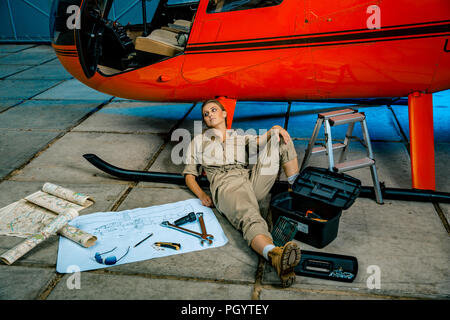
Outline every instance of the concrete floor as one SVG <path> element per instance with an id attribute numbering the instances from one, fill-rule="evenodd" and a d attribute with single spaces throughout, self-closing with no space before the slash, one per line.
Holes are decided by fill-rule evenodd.
<path id="1" fill-rule="evenodd" d="M 39 246 L 11 266 L 0 265 L 0 299 L 271 299 L 275 300 L 330 299 L 450 299 L 450 246 L 448 224 L 450 205 L 386 200 L 383 206 L 371 200 L 359 198 L 351 208 L 343 212 L 337 238 L 322 250 L 300 243 L 302 249 L 356 256 L 359 263 L 359 272 L 353 284 L 298 276 L 295 285 L 287 289 L 280 288 L 275 272 L 247 246 L 240 234 L 220 214 L 215 213 L 230 242 L 222 247 L 81 273 L 81 289 L 69 289 L 70 275 L 55 273 L 58 239 L 54 237 Z M 147 183 L 132 183 L 114 178 L 96 169 L 81 157 L 86 153 L 94 153 L 114 165 L 130 169 L 180 173 L 183 168 L 170 162 L 170 153 L 174 143 L 170 141 L 170 132 L 177 128 L 193 129 L 191 121 L 200 117 L 199 104 L 167 104 L 130 101 L 109 96 L 85 87 L 62 68 L 50 47 L 31 45 L 2 45 L 0 51 L 0 208 L 38 190 L 47 181 L 90 195 L 97 201 L 81 214 L 105 211 L 118 211 L 161 204 L 194 198 L 187 188 L 169 184 Z M 366 113 L 380 179 L 389 187 L 411 188 L 410 161 L 408 151 L 408 127 L 407 106 L 375 106 L 358 108 Z M 293 103 L 288 115 L 288 103 L 238 103 L 233 128 L 270 128 L 273 124 L 286 125 L 294 140 L 298 153 L 302 159 L 319 110 L 344 107 L 340 105 Z M 437 190 L 449 192 L 450 126 L 450 92 L 435 94 L 435 135 Z M 381 272 L 380 288 L 370 289 L 367 284 L 372 276 L 371 266 L 377 266 Z M 0 236 L 0 252 L 6 251 L 20 242 L 21 238 Z M 362 180 L 362 185 L 371 185 L 369 169 L 360 169 L 348 173 Z M 364 152 L 362 145 L 356 141 L 351 144 L 349 156 L 356 157 Z M 313 158 L 310 165 L 326 166 L 325 158 Z M 261 113 L 255 116 L 254 109 L 263 106 Z M 336 137 L 343 133 L 336 129 Z"/>

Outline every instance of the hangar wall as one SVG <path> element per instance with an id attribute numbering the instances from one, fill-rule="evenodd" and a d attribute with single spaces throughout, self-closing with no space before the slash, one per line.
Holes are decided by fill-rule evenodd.
<path id="1" fill-rule="evenodd" d="M 0 0 L 0 43 L 16 43 L 20 42 L 47 43 L 51 41 L 49 29 L 49 23 L 52 0 Z M 125 24 L 129 22 L 133 23 L 137 23 L 142 20 L 142 0 L 115 0 L 112 9 L 112 14 L 114 19 L 118 19 L 120 23 Z M 159 0 L 147 1 L 147 11 L 148 19 L 150 19 Z"/>

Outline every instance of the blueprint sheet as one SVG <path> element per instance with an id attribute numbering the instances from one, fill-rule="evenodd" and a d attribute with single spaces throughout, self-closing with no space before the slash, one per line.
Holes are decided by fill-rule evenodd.
<path id="1" fill-rule="evenodd" d="M 219 247 L 225 245 L 228 241 L 216 217 L 211 209 L 201 205 L 200 199 L 192 199 L 183 201 L 162 205 L 116 212 L 102 212 L 80 216 L 72 220 L 69 224 L 81 229 L 97 237 L 97 241 L 93 247 L 85 248 L 60 236 L 56 269 L 60 273 L 69 273 L 77 271 L 84 271 L 110 267 L 96 262 L 94 257 L 96 253 L 103 253 L 117 247 L 115 250 L 101 257 L 116 256 L 118 260 L 130 248 L 126 256 L 114 265 L 118 265 L 177 254 Z M 175 230 L 160 226 L 162 221 L 168 221 L 172 223 L 179 218 L 184 216 L 191 212 L 203 212 L 207 233 L 215 236 L 212 245 L 201 245 L 200 239 Z M 154 246 L 154 242 L 173 242 L 181 244 L 181 250 L 176 250 Z M 201 233 L 200 225 L 198 221 L 186 224 L 182 227 Z M 154 235 L 135 248 L 132 247 L 151 233 Z"/>

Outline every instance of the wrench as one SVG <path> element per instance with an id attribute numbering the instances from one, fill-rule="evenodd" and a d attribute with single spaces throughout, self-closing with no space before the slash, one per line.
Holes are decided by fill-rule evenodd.
<path id="1" fill-rule="evenodd" d="M 201 243 L 203 246 L 205 242 L 208 242 L 209 245 L 211 245 L 213 239 L 214 239 L 213 235 L 207 234 L 205 223 L 203 217 L 203 213 L 201 212 L 196 214 L 196 215 L 198 218 L 202 233 L 202 238 Z"/>
<path id="2" fill-rule="evenodd" d="M 162 221 L 161 226 L 169 228 L 188 234 L 201 239 L 202 246 L 205 241 L 210 245 L 212 244 L 214 237 L 213 235 L 207 234 L 201 234 L 197 232 L 178 226 L 174 225 L 167 221 Z"/>
<path id="3" fill-rule="evenodd" d="M 200 225 L 202 233 L 202 237 L 201 244 L 204 245 L 204 241 L 208 240 L 207 239 L 208 234 L 207 233 L 206 228 L 203 217 L 203 213 L 201 212 L 196 214 L 198 218 Z"/>

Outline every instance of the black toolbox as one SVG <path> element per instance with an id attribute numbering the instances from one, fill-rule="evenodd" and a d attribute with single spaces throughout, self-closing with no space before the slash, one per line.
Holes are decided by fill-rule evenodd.
<path id="1" fill-rule="evenodd" d="M 338 232 L 339 222 L 342 211 L 349 208 L 354 202 L 360 193 L 361 187 L 361 181 L 355 178 L 345 174 L 332 172 L 324 168 L 312 167 L 307 167 L 300 173 L 292 187 L 292 191 L 283 192 L 273 197 L 271 201 L 272 220 L 274 227 L 274 231 L 281 231 L 276 229 L 279 218 L 284 216 L 290 221 L 294 221 L 297 223 L 296 228 L 295 239 L 317 248 L 323 248 L 336 238 Z"/>

